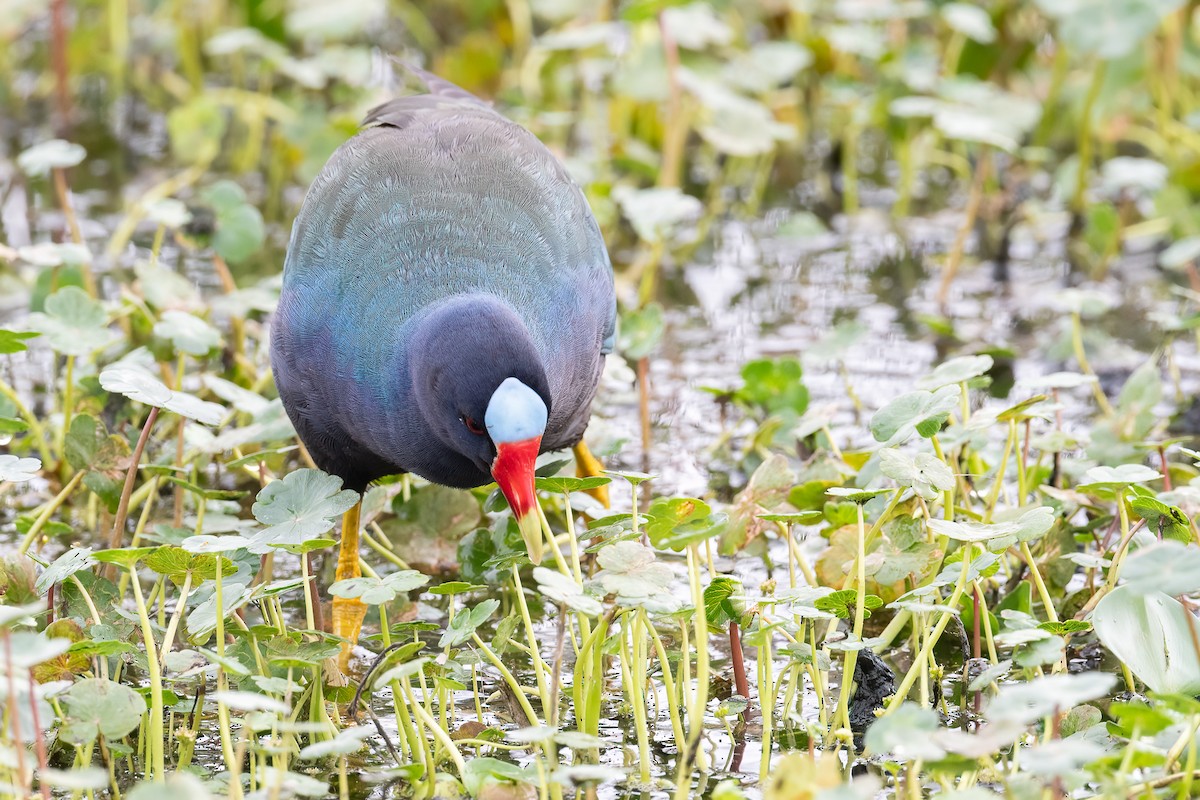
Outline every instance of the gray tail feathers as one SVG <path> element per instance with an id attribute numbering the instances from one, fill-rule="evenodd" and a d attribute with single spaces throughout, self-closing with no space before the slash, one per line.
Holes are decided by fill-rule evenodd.
<path id="1" fill-rule="evenodd" d="M 491 110 L 491 106 L 464 89 L 411 63 L 394 57 L 389 59 L 400 69 L 418 79 L 429 92 L 425 94 L 411 95 L 392 99 L 370 110 L 362 122 L 362 126 L 385 125 L 400 128 L 408 127 L 414 117 L 425 111 L 455 106 L 469 106 L 481 109 Z"/>

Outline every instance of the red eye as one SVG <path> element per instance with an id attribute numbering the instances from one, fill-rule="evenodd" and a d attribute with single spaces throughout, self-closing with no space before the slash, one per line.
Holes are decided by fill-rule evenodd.
<path id="1" fill-rule="evenodd" d="M 474 419 L 463 415 L 462 421 L 468 430 L 475 435 L 483 435 L 485 432 L 484 428 Z"/>

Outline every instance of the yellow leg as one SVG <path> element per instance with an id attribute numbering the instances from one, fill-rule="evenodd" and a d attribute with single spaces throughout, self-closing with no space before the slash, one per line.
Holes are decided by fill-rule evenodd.
<path id="1" fill-rule="evenodd" d="M 603 464 L 592 454 L 585 441 L 581 440 L 573 448 L 577 469 L 577 477 L 584 478 L 602 475 Z M 606 508 L 610 508 L 609 494 L 607 486 L 586 490 Z"/>
<path id="2" fill-rule="evenodd" d="M 334 597 L 332 603 L 332 633 L 349 641 L 343 647 L 338 661 L 343 672 L 347 671 L 351 648 L 358 640 L 367 609 L 366 604 L 357 599 Z M 361 500 L 344 514 L 342 522 L 342 533 L 336 572 L 336 581 L 361 577 L 361 569 L 359 563 L 359 533 L 361 505 Z"/>

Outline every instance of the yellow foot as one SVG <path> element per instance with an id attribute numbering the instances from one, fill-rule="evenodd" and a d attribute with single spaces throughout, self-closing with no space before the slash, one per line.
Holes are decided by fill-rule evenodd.
<path id="1" fill-rule="evenodd" d="M 355 598 L 334 597 L 332 604 L 332 633 L 347 640 L 343 645 L 339 658 L 339 666 L 343 673 L 347 672 L 351 650 L 358 640 L 367 608 L 366 604 Z M 344 514 L 342 522 L 342 535 L 339 550 L 336 577 L 338 581 L 361 577 L 362 573 L 359 562 L 359 533 L 361 501 Z"/>
<path id="2" fill-rule="evenodd" d="M 577 468 L 577 477 L 584 478 L 598 476 L 603 473 L 603 465 L 591 452 L 584 441 L 580 439 L 580 442 L 574 446 L 573 451 Z M 609 494 L 607 486 L 602 486 L 586 491 L 606 508 L 610 508 Z"/>

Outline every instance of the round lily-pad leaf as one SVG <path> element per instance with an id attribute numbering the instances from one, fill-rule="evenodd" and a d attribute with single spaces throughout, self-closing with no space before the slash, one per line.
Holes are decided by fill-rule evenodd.
<path id="1" fill-rule="evenodd" d="M 78 681 L 61 696 L 65 709 L 65 718 L 59 734 L 67 742 L 81 746 L 90 745 L 100 734 L 107 740 L 120 739 L 137 728 L 147 708 L 145 700 L 134 689 L 112 681 L 100 678 L 91 678 Z"/>
<path id="2" fill-rule="evenodd" d="M 273 546 L 301 544 L 307 540 L 320 537 L 333 528 L 336 519 L 352 507 L 359 499 L 358 492 L 342 489 L 342 479 L 314 469 L 302 469 L 290 473 L 281 480 L 272 482 L 261 490 L 252 509 L 255 518 L 267 527 L 251 536 L 251 552 L 263 553 Z"/>
<path id="3" fill-rule="evenodd" d="M 170 389 L 149 373 L 138 367 L 126 364 L 116 364 L 105 368 L 100 374 L 99 383 L 107 391 L 121 394 L 137 402 L 167 410 L 208 425 L 219 425 L 226 414 L 224 407 L 218 404 L 201 400 L 191 395 Z"/>

